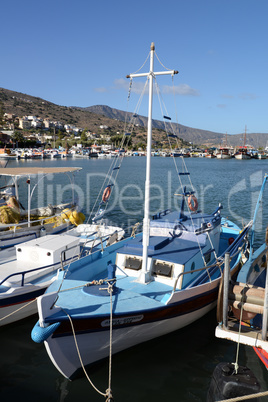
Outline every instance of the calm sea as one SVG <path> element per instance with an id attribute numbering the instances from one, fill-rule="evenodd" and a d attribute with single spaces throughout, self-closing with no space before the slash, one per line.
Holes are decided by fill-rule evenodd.
<path id="1" fill-rule="evenodd" d="M 236 344 L 215 338 L 216 312 L 213 311 L 199 321 L 184 329 L 135 347 L 114 356 L 112 363 L 112 385 L 113 395 L 116 402 L 178 401 L 182 402 L 205 401 L 214 368 L 220 362 L 234 362 L 236 355 Z M 61 376 L 51 362 L 42 344 L 38 345 L 31 340 L 31 330 L 37 320 L 37 316 L 0 328 L 0 401 L 16 401 L 20 399 L 30 402 L 51 402 L 104 401 L 105 399 L 94 391 L 85 377 L 71 382 Z M 220 202 L 223 206 L 222 215 L 242 226 L 252 218 L 255 206 L 264 175 L 268 169 L 268 160 L 251 160 L 245 161 L 190 158 L 185 160 L 201 209 L 206 212 L 212 212 Z M 133 157 L 124 159 L 114 186 L 107 214 L 111 223 L 123 226 L 126 230 L 137 221 L 142 222 L 143 210 L 143 200 L 146 160 L 142 157 Z M 89 217 L 94 206 L 102 184 L 113 160 L 66 159 L 68 160 L 53 160 L 15 161 L 8 163 L 9 167 L 22 166 L 73 166 L 82 167 L 82 171 L 75 175 L 75 196 L 78 197 L 86 216 Z M 171 158 L 153 157 L 151 174 L 152 194 L 151 214 L 155 213 L 160 209 L 179 208 L 180 202 L 180 187 L 179 178 Z M 64 202 L 71 194 L 69 179 L 59 174 L 47 178 L 44 184 L 40 184 L 33 194 L 33 205 L 41 206 L 50 203 Z M 267 372 L 251 348 L 241 346 L 238 363 L 250 367 L 261 382 L 262 390 L 267 390 Z M 263 243 L 268 217 L 268 188 L 261 205 L 256 231 L 256 247 Z M 88 373 L 97 387 L 104 393 L 108 386 L 108 362 L 104 362 Z M 27 184 L 24 178 L 20 183 L 21 202 L 26 205 Z M 176 160 L 179 172 L 183 169 L 181 159 Z M 5 183 L 2 176 L 0 184 Z"/>

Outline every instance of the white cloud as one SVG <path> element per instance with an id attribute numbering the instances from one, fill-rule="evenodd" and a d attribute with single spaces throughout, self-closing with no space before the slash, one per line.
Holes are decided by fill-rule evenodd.
<path id="1" fill-rule="evenodd" d="M 254 94 L 250 93 L 243 93 L 239 95 L 239 99 L 240 98 L 244 100 L 254 100 L 258 97 Z"/>
<path id="2" fill-rule="evenodd" d="M 234 96 L 232 95 L 226 94 L 221 95 L 222 98 L 229 99 L 234 99 Z"/>
<path id="3" fill-rule="evenodd" d="M 192 88 L 186 84 L 181 84 L 178 86 L 174 86 L 165 85 L 160 87 L 160 91 L 165 94 L 174 94 L 184 96 L 199 96 L 200 94 L 198 90 Z M 128 91 L 129 89 L 130 81 L 123 78 L 114 80 L 114 86 L 107 88 L 95 88 L 95 91 L 100 92 L 107 92 L 111 90 L 119 90 L 124 89 L 122 90 Z M 146 86 L 146 81 L 141 82 L 133 80 L 132 82 L 131 91 L 137 94 L 141 94 L 144 90 L 145 84 Z M 147 85 L 145 93 L 148 93 L 148 85 Z"/>
<path id="4" fill-rule="evenodd" d="M 183 96 L 200 96 L 200 95 L 199 91 L 193 88 L 186 84 L 180 84 L 180 85 L 172 87 L 173 86 L 163 86 L 162 89 L 163 93 L 169 94 L 170 93 Z"/>
<path id="5" fill-rule="evenodd" d="M 103 87 L 98 87 L 100 88 L 95 88 L 94 90 L 95 92 L 104 93 L 108 91 L 107 88 Z"/>
<path id="6" fill-rule="evenodd" d="M 120 79 L 116 79 L 114 82 L 114 84 L 116 89 L 123 89 L 128 91 L 129 90 L 130 80 L 126 80 L 122 78 Z M 146 82 L 142 82 L 132 81 L 132 84 L 131 91 L 137 94 L 141 94 L 144 89 L 145 83 Z"/>

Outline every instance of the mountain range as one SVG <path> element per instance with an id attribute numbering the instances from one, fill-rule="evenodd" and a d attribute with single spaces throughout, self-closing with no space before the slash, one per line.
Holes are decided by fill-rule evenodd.
<path id="1" fill-rule="evenodd" d="M 71 107 L 61 106 L 45 100 L 41 98 L 2 88 L 0 88 L 0 106 L 4 112 L 14 114 L 19 117 L 27 115 L 33 115 L 43 118 L 60 121 L 64 124 L 72 124 L 83 129 L 87 129 L 94 132 L 99 130 L 100 125 L 106 125 L 114 132 L 123 132 L 125 121 L 130 120 L 131 113 L 123 111 L 103 105 L 98 105 L 86 107 L 79 107 L 75 106 Z M 173 132 L 180 138 L 186 142 L 201 146 L 210 147 L 217 147 L 226 143 L 231 146 L 236 146 L 243 145 L 244 141 L 244 133 L 229 135 L 196 128 L 193 128 L 179 124 L 173 122 Z M 247 133 L 246 138 L 246 143 L 256 148 L 265 147 L 268 143 L 268 133 Z M 136 132 L 136 137 L 140 139 L 146 135 L 144 128 L 147 123 L 147 117 L 143 116 L 137 116 L 135 122 L 140 129 L 137 137 L 137 129 Z M 153 128 L 156 133 L 164 132 L 165 128 L 165 122 L 153 119 Z M 161 135 L 159 138 L 161 143 Z"/>

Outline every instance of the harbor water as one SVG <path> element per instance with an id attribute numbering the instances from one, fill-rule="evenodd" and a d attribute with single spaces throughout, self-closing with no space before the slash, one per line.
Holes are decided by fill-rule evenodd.
<path id="1" fill-rule="evenodd" d="M 233 343 L 215 338 L 216 311 L 214 310 L 193 324 L 183 329 L 125 351 L 112 357 L 112 389 L 115 402 L 164 402 L 174 401 L 187 402 L 205 402 L 213 370 L 219 362 L 235 362 L 237 346 Z M 105 398 L 96 392 L 84 376 L 72 382 L 64 378 L 55 368 L 47 355 L 44 345 L 34 343 L 31 339 L 31 331 L 37 319 L 37 315 L 7 326 L 0 327 L 0 401 L 16 401 L 20 399 L 30 402 L 62 402 L 105 401 Z M 223 206 L 222 215 L 237 223 L 241 228 L 252 219 L 264 175 L 268 170 L 268 160 L 224 160 L 201 158 L 190 158 L 185 160 L 199 203 L 199 208 L 205 212 L 213 212 L 220 202 Z M 107 209 L 106 217 L 110 223 L 123 227 L 129 234 L 132 226 L 137 222 L 142 223 L 145 170 L 146 161 L 144 157 L 130 157 L 123 160 L 116 182 L 112 182 L 113 190 Z M 79 159 L 69 158 L 65 160 L 30 160 L 9 162 L 8 167 L 32 167 L 77 166 L 83 169 L 75 175 L 75 194 L 87 218 L 91 216 L 91 209 L 98 206 L 96 200 L 100 192 L 101 186 L 112 163 L 112 159 Z M 153 157 L 152 161 L 151 182 L 151 215 L 163 209 L 179 209 L 181 199 L 179 195 L 181 191 L 178 172 L 185 168 L 180 158 Z M 47 178 L 35 191 L 32 203 L 40 206 L 62 202 L 72 194 L 69 179 L 60 175 Z M 251 348 L 240 345 L 238 364 L 248 366 L 257 377 L 264 392 L 268 389 L 268 373 Z M 95 386 L 103 392 L 108 388 L 109 361 L 105 361 L 87 371 Z M 268 225 L 268 188 L 260 208 L 255 237 L 257 247 L 264 242 L 266 226 Z M 20 180 L 21 203 L 27 205 L 27 185 Z M 0 177 L 1 187 L 4 183 L 4 178 Z M 178 169 L 174 168 L 174 160 Z"/>

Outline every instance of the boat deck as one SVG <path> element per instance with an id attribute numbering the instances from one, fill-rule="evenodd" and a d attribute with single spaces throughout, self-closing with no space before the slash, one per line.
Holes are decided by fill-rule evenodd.
<path id="1" fill-rule="evenodd" d="M 165 306 L 164 298 L 167 294 L 171 294 L 173 287 L 154 281 L 151 282 L 149 287 L 134 280 L 133 277 L 128 277 L 123 275 L 117 277 L 116 287 L 113 296 L 113 313 L 118 314 L 127 312 L 131 313 L 142 310 L 149 310 Z M 64 282 L 59 294 L 59 298 L 56 304 L 61 306 L 64 311 L 70 311 L 73 318 L 78 317 L 99 315 L 102 316 L 109 314 L 110 310 L 110 296 L 107 290 L 107 285 L 94 285 L 86 287 L 84 281 L 69 281 Z M 67 315 L 61 311 L 52 316 L 54 321 L 59 317 Z M 63 292 L 66 286 L 73 289 L 72 293 L 68 292 Z M 56 284 L 52 284 L 50 288 L 52 291 Z M 79 306 L 79 309 L 75 310 L 75 305 Z"/>
<path id="2" fill-rule="evenodd" d="M 206 235 L 202 235 L 196 236 L 194 234 L 194 239 L 189 236 L 188 237 L 186 232 L 179 237 L 169 238 L 157 236 L 151 236 L 150 238 L 148 250 L 148 257 L 156 259 L 163 261 L 172 262 L 183 265 L 192 258 L 198 253 L 200 253 L 200 249 L 204 248 L 205 244 Z M 118 251 L 118 253 L 130 255 L 141 256 L 143 251 L 142 238 L 138 237 L 132 239 L 121 248 Z M 199 242 L 197 242 L 197 237 Z"/>

